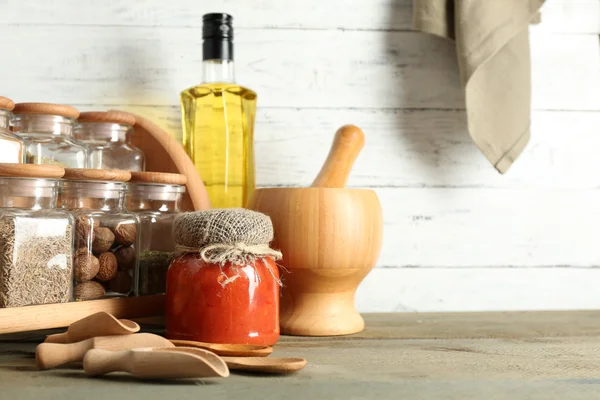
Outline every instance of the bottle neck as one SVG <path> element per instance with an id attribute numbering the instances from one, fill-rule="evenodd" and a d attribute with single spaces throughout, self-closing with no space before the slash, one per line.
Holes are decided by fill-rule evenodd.
<path id="1" fill-rule="evenodd" d="M 234 62 L 233 60 L 217 59 L 211 59 L 209 60 L 204 60 L 202 70 L 203 82 L 208 83 L 213 83 L 217 82 L 224 83 L 235 83 L 235 75 Z"/>

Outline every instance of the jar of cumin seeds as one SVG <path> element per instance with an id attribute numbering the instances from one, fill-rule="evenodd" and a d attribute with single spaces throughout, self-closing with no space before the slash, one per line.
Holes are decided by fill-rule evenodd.
<path id="1" fill-rule="evenodd" d="M 15 307 L 68 302 L 72 300 L 73 258 L 73 219 L 70 213 L 56 208 L 59 178 L 63 176 L 65 169 L 55 166 L 46 166 L 15 164 L 0 164 L 0 307 Z"/>

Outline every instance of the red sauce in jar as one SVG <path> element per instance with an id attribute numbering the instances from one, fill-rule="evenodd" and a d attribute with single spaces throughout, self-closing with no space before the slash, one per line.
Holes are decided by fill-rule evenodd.
<path id="1" fill-rule="evenodd" d="M 227 263 L 222 267 L 216 264 L 206 263 L 196 254 L 186 254 L 174 259 L 168 270 L 165 301 L 165 318 L 166 336 L 170 339 L 190 340 L 217 343 L 267 345 L 274 345 L 279 337 L 279 304 L 280 292 L 278 267 L 270 257 L 258 259 L 254 264 L 242 265 L 234 265 Z"/>

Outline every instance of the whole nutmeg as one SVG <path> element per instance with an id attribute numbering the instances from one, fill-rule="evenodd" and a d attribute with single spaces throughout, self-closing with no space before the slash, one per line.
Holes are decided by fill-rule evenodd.
<path id="1" fill-rule="evenodd" d="M 137 228 L 135 224 L 131 223 L 120 223 L 114 231 L 115 235 L 116 241 L 119 245 L 129 246 L 135 243 L 137 238 Z"/>
<path id="2" fill-rule="evenodd" d="M 115 241 L 115 236 L 109 228 L 105 227 L 98 227 L 94 229 L 94 239 L 92 244 L 92 248 L 93 252 L 97 254 L 107 252 L 111 248 Z"/>
<path id="3" fill-rule="evenodd" d="M 131 269 L 135 267 L 136 259 L 136 253 L 134 247 L 129 246 L 127 247 L 122 247 L 115 251 L 115 255 L 118 263 L 118 268 L 122 270 L 126 270 Z"/>
<path id="4" fill-rule="evenodd" d="M 98 258 L 91 254 L 87 248 L 79 248 L 75 254 L 74 260 L 73 271 L 74 277 L 77 282 L 86 282 L 90 280 L 95 277 L 99 270 L 100 266 Z"/>
<path id="5" fill-rule="evenodd" d="M 116 276 L 117 270 L 117 260 L 114 254 L 110 252 L 104 252 L 98 257 L 99 265 L 99 271 L 95 276 L 97 280 L 104 281 L 108 281 L 112 279 Z"/>
<path id="6" fill-rule="evenodd" d="M 84 245 L 93 241 L 94 237 L 94 228 L 100 227 L 99 221 L 90 216 L 79 215 L 76 219 L 75 226 L 76 234 L 76 238 L 78 242 Z"/>
<path id="7" fill-rule="evenodd" d="M 105 290 L 103 286 L 99 283 L 94 281 L 87 281 L 89 282 L 78 283 L 74 288 L 74 298 L 77 300 L 92 300 L 97 299 L 105 295 Z"/>
<path id="8" fill-rule="evenodd" d="M 109 287 L 111 291 L 122 294 L 129 294 L 132 288 L 132 284 L 133 280 L 128 271 L 121 270 L 117 272 L 117 276 L 109 282 Z"/>

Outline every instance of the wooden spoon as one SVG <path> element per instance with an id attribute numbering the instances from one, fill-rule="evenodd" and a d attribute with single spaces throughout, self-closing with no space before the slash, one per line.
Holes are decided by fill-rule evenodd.
<path id="1" fill-rule="evenodd" d="M 232 370 L 237 370 L 275 374 L 285 374 L 295 372 L 304 368 L 307 364 L 307 360 L 302 358 L 279 358 L 271 357 L 267 358 L 259 357 L 223 357 L 223 359 L 231 371 Z"/>
<path id="2" fill-rule="evenodd" d="M 307 360 L 302 358 L 275 358 L 253 357 L 219 357 L 226 363 L 230 370 L 236 370 L 274 374 L 285 374 L 294 372 L 304 368 L 307 364 Z M 203 349 L 186 347 L 175 347 L 177 348 L 160 349 L 160 351 L 189 353 L 204 357 L 207 357 L 206 354 L 211 352 Z M 213 354 L 213 358 L 218 356 Z"/>
<path id="3" fill-rule="evenodd" d="M 45 339 L 44 343 L 72 343 L 84 340 L 97 336 L 127 335 L 135 333 L 140 330 L 140 326 L 136 323 L 132 321 L 124 319 L 118 319 L 106 312 L 99 312 L 88 316 L 71 324 L 64 333 L 50 335 Z"/>
<path id="4" fill-rule="evenodd" d="M 318 175 L 310 187 L 341 188 L 345 187 L 353 165 L 365 142 L 364 134 L 361 129 L 353 125 L 344 125 L 338 129 L 328 156 Z"/>
<path id="5" fill-rule="evenodd" d="M 194 347 L 209 350 L 218 355 L 223 356 L 246 357 L 265 357 L 273 352 L 273 348 L 269 346 L 246 345 L 240 344 L 219 344 L 193 341 L 183 340 L 170 340 L 176 347 Z"/>
<path id="6" fill-rule="evenodd" d="M 175 347 L 170 341 L 160 336 L 148 333 L 137 333 L 137 334 L 114 336 L 95 337 L 82 341 L 68 344 L 50 343 L 42 343 L 36 347 L 36 364 L 39 369 L 48 369 L 76 361 L 81 361 L 88 350 L 93 349 L 97 349 L 110 350 L 114 351 L 145 347 Z"/>
<path id="7" fill-rule="evenodd" d="M 224 377 L 229 376 L 229 370 L 224 361 L 212 353 L 199 355 L 187 352 L 160 351 L 169 349 L 141 348 L 121 351 L 112 351 L 97 349 L 89 350 L 85 355 L 83 362 L 84 371 L 91 376 L 103 375 L 112 372 L 127 372 L 138 378 L 151 379 L 170 379 L 191 378 Z"/>

